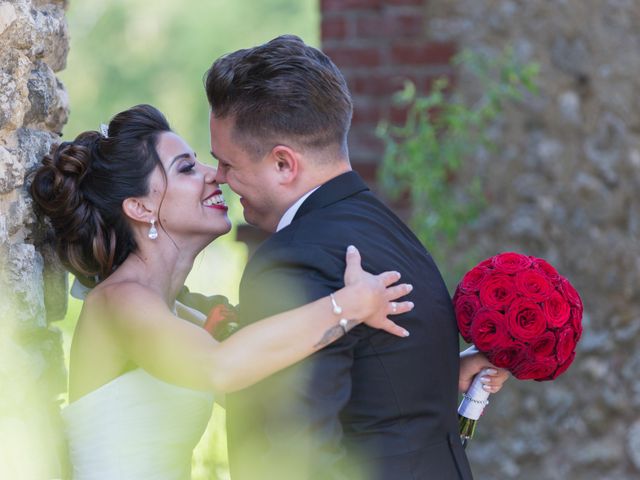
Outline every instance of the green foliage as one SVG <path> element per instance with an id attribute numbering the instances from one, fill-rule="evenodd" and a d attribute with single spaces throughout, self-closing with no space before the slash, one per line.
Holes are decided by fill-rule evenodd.
<path id="1" fill-rule="evenodd" d="M 319 44 L 317 0 L 273 0 L 242 2 L 232 2 L 220 0 L 192 0 L 188 2 L 132 0 L 71 0 L 67 14 L 71 43 L 67 66 L 59 75 L 68 91 L 71 110 L 70 121 L 64 131 L 64 138 L 72 138 L 83 130 L 94 129 L 106 122 L 117 112 L 139 103 L 150 103 L 165 113 L 174 129 L 192 145 L 202 159 L 209 158 L 208 107 L 203 86 L 203 75 L 215 59 L 228 52 L 262 43 L 280 34 L 292 32 L 311 44 Z"/>
<path id="2" fill-rule="evenodd" d="M 447 94 L 448 82 L 445 78 L 438 79 L 426 96 L 418 95 L 412 82 L 406 82 L 404 89 L 394 96 L 394 103 L 409 108 L 405 125 L 391 125 L 387 122 L 380 122 L 376 133 L 385 141 L 385 154 L 379 178 L 382 187 L 393 199 L 408 198 L 411 205 L 411 224 L 420 239 L 437 258 L 455 241 L 462 225 L 476 217 L 485 204 L 480 178 L 476 177 L 461 189 L 461 172 L 469 158 L 483 149 L 491 149 L 492 145 L 488 135 L 489 128 L 503 112 L 506 104 L 523 100 L 526 91 L 536 93 L 537 64 L 523 64 L 517 61 L 512 50 L 506 49 L 499 57 L 493 58 L 466 50 L 455 57 L 454 62 L 468 71 L 481 88 L 481 97 L 471 106 L 458 96 Z"/>

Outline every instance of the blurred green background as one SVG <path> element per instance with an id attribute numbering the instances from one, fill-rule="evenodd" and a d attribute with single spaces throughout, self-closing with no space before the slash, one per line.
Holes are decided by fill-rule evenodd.
<path id="1" fill-rule="evenodd" d="M 150 103 L 165 113 L 175 131 L 188 141 L 203 161 L 209 161 L 208 107 L 202 81 L 204 74 L 215 58 L 227 52 L 256 45 L 284 33 L 296 34 L 312 45 L 319 46 L 319 0 L 274 0 L 252 1 L 194 0 L 183 2 L 168 0 L 145 1 L 141 0 L 70 0 L 67 13 L 71 43 L 66 69 L 58 74 L 69 94 L 70 119 L 63 133 L 65 139 L 71 139 L 84 130 L 96 130 L 118 112 L 140 103 Z M 237 303 L 237 289 L 247 254 L 245 246 L 234 241 L 235 231 L 209 245 L 196 261 L 187 283 L 192 290 L 208 294 L 224 294 Z M 196 450 L 193 462 L 193 480 L 228 479 L 223 410 L 216 406 L 208 429 Z M 58 324 L 63 331 L 67 359 L 72 334 L 82 302 L 71 298 L 66 319 Z M 234 194 L 223 186 L 234 226 L 242 221 L 241 207 Z"/>

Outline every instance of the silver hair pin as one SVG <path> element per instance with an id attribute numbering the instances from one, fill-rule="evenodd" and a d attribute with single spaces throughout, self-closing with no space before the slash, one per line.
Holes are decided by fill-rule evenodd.
<path id="1" fill-rule="evenodd" d="M 100 131 L 102 135 L 106 138 L 108 138 L 108 125 L 104 124 L 100 124 Z"/>

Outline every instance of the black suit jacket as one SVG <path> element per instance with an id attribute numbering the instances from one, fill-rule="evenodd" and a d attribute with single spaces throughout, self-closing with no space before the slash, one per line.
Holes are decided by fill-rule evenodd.
<path id="1" fill-rule="evenodd" d="M 364 268 L 373 274 L 392 269 L 402 273 L 402 282 L 413 283 L 414 289 L 408 298 L 415 303 L 415 310 L 394 319 L 412 333 L 409 338 L 401 338 L 360 325 L 339 340 L 303 361 L 251 387 L 227 396 L 228 445 L 233 480 L 264 479 L 427 479 L 442 480 L 471 478 L 471 472 L 459 439 L 456 409 L 459 366 L 458 332 L 449 294 L 434 261 L 410 230 L 374 196 L 355 172 L 348 172 L 329 181 L 307 198 L 297 213 L 291 225 L 276 233 L 260 246 L 247 265 L 240 286 L 240 322 L 247 324 L 320 298 L 342 287 L 347 245 L 354 244 L 361 252 Z"/>

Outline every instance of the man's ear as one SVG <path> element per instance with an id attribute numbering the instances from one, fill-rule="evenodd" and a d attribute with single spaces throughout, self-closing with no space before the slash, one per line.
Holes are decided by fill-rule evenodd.
<path id="1" fill-rule="evenodd" d="M 276 171 L 281 183 L 286 184 L 293 182 L 297 177 L 300 165 L 300 154 L 296 150 L 284 145 L 276 145 L 270 152 L 273 167 Z"/>
<path id="2" fill-rule="evenodd" d="M 153 214 L 153 211 L 147 206 L 141 198 L 135 197 L 125 198 L 122 204 L 123 210 L 126 216 L 132 220 L 141 222 L 148 223 L 152 220 L 158 220 Z"/>

